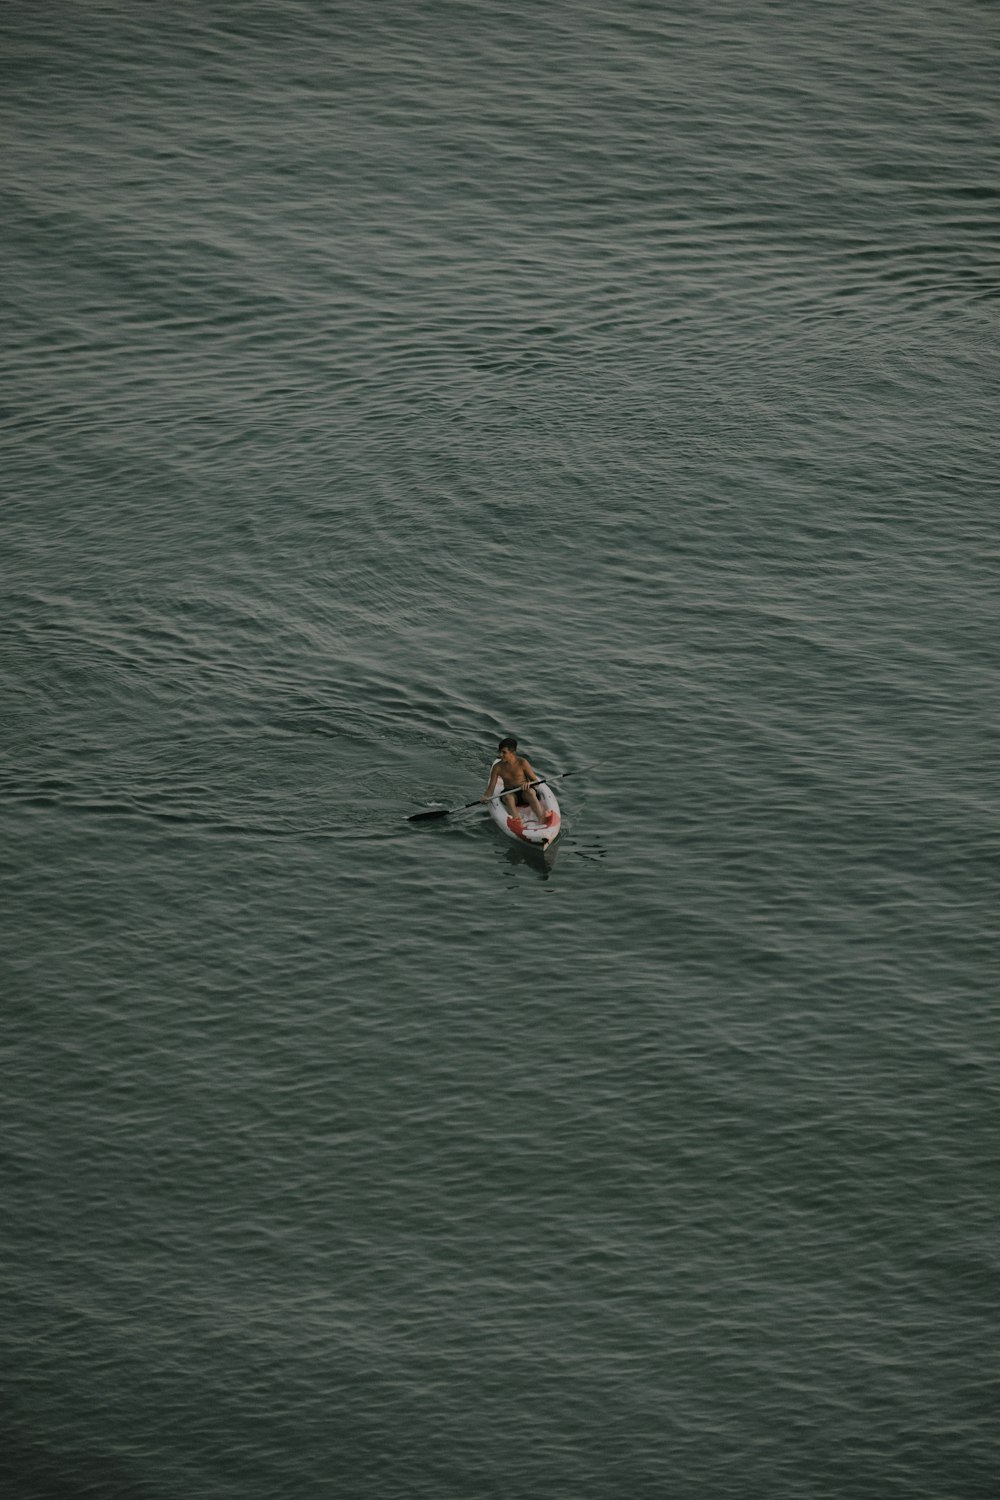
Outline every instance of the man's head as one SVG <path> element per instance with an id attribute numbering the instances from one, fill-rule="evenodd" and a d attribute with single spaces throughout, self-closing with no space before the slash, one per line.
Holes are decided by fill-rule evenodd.
<path id="1" fill-rule="evenodd" d="M 512 735 L 504 738 L 499 742 L 498 749 L 501 757 L 506 758 L 517 754 L 517 740 Z"/>

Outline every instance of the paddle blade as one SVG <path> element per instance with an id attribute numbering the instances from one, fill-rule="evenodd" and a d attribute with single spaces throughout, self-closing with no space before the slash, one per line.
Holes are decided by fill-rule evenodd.
<path id="1" fill-rule="evenodd" d="M 416 821 L 440 818 L 448 815 L 450 810 L 446 808 L 437 808 L 408 815 L 407 821 Z"/>

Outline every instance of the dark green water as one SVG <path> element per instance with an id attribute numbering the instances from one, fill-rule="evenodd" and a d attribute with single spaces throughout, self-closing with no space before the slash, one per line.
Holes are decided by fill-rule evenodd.
<path id="1" fill-rule="evenodd" d="M 984 3 L 556 5 L 459 3 L 74 4 L 4 9 L 3 680 L 0 808 L 4 889 L 3 1489 L 12 1499 L 677 1500 L 976 1500 L 996 1493 L 998 704 L 997 301 L 1000 290 L 1000 24 Z M 506 731 L 548 772 L 594 765 L 561 788 L 567 828 L 550 868 L 527 861 L 476 812 L 420 826 L 407 812 L 475 798 Z"/>

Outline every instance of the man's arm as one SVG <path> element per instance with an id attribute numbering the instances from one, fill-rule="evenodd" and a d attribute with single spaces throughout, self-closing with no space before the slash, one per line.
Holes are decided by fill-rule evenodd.
<path id="1" fill-rule="evenodd" d="M 481 802 L 487 802 L 493 794 L 500 779 L 501 773 L 499 762 L 493 766 L 486 791 L 480 799 Z"/>

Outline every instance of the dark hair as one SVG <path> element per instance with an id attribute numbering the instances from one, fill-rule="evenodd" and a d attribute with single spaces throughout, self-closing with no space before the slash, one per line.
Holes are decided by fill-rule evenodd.
<path id="1" fill-rule="evenodd" d="M 509 736 L 502 739 L 499 743 L 498 750 L 502 752 L 506 749 L 510 749 L 512 751 L 516 751 L 517 747 L 517 740 L 513 736 Z"/>

